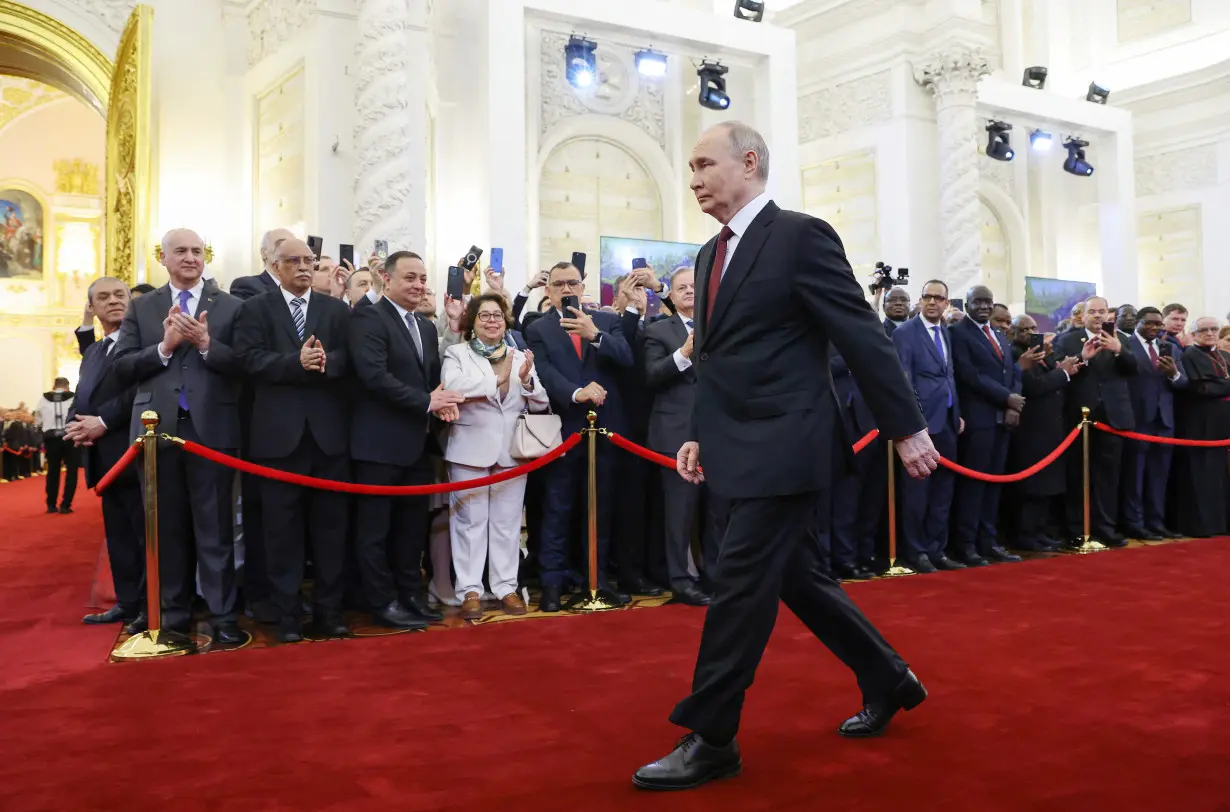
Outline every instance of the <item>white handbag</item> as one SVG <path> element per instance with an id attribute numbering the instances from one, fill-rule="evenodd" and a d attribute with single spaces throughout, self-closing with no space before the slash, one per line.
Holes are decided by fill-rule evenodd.
<path id="1" fill-rule="evenodd" d="M 562 419 L 553 413 L 533 414 L 527 412 L 519 415 L 512 436 L 510 454 L 514 459 L 527 460 L 540 458 L 562 444 Z"/>

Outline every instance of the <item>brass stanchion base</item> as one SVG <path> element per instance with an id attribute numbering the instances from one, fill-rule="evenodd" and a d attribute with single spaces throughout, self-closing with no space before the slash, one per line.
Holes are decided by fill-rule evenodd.
<path id="1" fill-rule="evenodd" d="M 617 596 L 606 590 L 587 590 L 574 596 L 565 606 L 566 610 L 576 612 L 588 612 L 612 610 L 622 608 L 624 605 Z"/>
<path id="2" fill-rule="evenodd" d="M 1072 552 L 1079 554 L 1086 554 L 1108 550 L 1108 548 L 1100 542 L 1093 540 L 1089 537 L 1085 536 L 1080 544 L 1070 548 Z"/>
<path id="3" fill-rule="evenodd" d="M 883 577 L 897 577 L 918 574 L 914 570 L 903 565 L 899 565 L 893 561 L 891 567 L 883 573 Z"/>
<path id="4" fill-rule="evenodd" d="M 197 643 L 187 636 L 176 632 L 165 630 L 145 631 L 130 638 L 113 650 L 112 657 L 121 660 L 134 660 L 183 655 L 196 652 Z"/>

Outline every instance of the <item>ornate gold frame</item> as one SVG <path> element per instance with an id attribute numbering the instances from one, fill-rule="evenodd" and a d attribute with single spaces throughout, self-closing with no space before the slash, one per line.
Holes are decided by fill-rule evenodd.
<path id="1" fill-rule="evenodd" d="M 10 46 L 29 60 L 29 67 L 7 66 L 8 72 L 47 82 L 76 97 L 105 116 L 109 105 L 114 64 L 85 37 L 52 17 L 10 0 L 0 0 L 0 44 Z M 33 66 L 41 66 L 43 70 L 33 70 Z"/>

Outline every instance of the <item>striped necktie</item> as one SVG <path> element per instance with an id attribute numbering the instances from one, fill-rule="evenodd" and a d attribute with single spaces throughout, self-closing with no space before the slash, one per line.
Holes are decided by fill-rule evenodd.
<path id="1" fill-rule="evenodd" d="M 305 339 L 305 315 L 302 308 L 307 301 L 303 298 L 296 297 L 291 299 L 292 316 L 300 342 Z"/>

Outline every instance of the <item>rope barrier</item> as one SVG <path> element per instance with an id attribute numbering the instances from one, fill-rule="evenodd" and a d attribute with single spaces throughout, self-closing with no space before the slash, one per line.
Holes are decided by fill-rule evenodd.
<path id="1" fill-rule="evenodd" d="M 1118 430 L 1099 422 L 1093 422 L 1092 425 L 1103 432 L 1129 439 L 1152 443 L 1177 446 L 1216 448 L 1230 448 L 1230 439 L 1222 440 L 1199 440 L 1172 438 L 1141 434 L 1137 432 Z"/>
<path id="2" fill-rule="evenodd" d="M 635 455 L 666 468 L 674 470 L 678 467 L 676 458 L 661 454 L 639 445 L 614 432 L 606 432 L 606 436 L 617 446 Z M 878 429 L 874 429 L 852 446 L 853 453 L 858 454 L 879 435 Z"/>
<path id="3" fill-rule="evenodd" d="M 871 442 L 879 436 L 879 432 L 878 429 L 874 429 L 867 434 L 852 446 L 852 451 L 856 455 L 866 448 Z"/>
<path id="4" fill-rule="evenodd" d="M 999 475 L 983 473 L 960 465 L 941 456 L 940 464 L 956 473 L 978 480 L 995 483 L 1009 483 L 1021 481 L 1030 477 L 1044 469 L 1054 462 L 1073 444 L 1080 434 L 1080 426 L 1071 431 L 1056 449 L 1033 465 L 1015 474 L 1005 474 Z"/>
<path id="5" fill-rule="evenodd" d="M 208 448 L 194 442 L 171 438 L 187 452 L 235 470 L 295 485 L 350 494 L 392 496 L 420 496 L 469 490 L 496 484 L 523 476 L 552 462 L 577 446 L 583 437 L 578 433 L 570 436 L 559 446 L 542 457 L 525 464 L 494 475 L 453 483 L 407 486 L 380 486 L 341 482 L 296 474 L 255 464 Z"/>
<path id="6" fill-rule="evenodd" d="M 142 447 L 143 438 L 138 437 L 116 464 L 107 472 L 94 488 L 95 494 L 100 496 L 123 472 L 137 457 Z"/>

